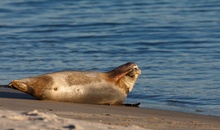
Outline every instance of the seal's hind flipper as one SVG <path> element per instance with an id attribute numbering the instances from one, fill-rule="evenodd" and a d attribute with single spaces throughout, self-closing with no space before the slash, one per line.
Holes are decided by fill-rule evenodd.
<path id="1" fill-rule="evenodd" d="M 19 90 L 23 92 L 27 92 L 28 88 L 28 86 L 24 83 L 18 80 L 13 80 L 8 86 L 12 88 L 18 89 Z"/>

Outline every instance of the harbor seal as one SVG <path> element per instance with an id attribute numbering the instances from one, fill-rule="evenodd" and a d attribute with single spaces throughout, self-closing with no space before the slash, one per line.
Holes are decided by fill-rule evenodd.
<path id="1" fill-rule="evenodd" d="M 24 78 L 17 80 L 13 80 L 8 86 L 19 90 L 30 95 L 31 95 L 37 99 L 42 100 L 49 100 L 65 102 L 83 103 L 90 104 L 101 104 L 118 105 L 123 103 L 128 93 L 132 90 L 135 83 L 141 73 L 141 71 L 135 63 L 129 62 L 118 67 L 108 72 L 97 72 L 75 71 L 63 71 L 45 74 L 37 76 Z"/>

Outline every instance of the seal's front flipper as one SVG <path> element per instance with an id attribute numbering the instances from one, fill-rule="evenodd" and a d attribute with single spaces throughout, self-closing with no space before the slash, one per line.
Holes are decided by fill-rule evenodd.
<path id="1" fill-rule="evenodd" d="M 140 103 L 131 104 L 127 103 L 125 104 L 123 104 L 123 105 L 131 107 L 139 107 Z"/>
<path id="2" fill-rule="evenodd" d="M 24 83 L 18 80 L 13 80 L 8 86 L 12 88 L 18 89 L 19 90 L 23 92 L 27 92 L 28 88 L 28 86 Z"/>
<path id="3" fill-rule="evenodd" d="M 119 80 L 124 76 L 131 71 L 133 71 L 131 70 L 135 67 L 133 66 L 138 66 L 134 63 L 130 62 L 127 63 L 122 65 L 116 68 L 111 71 L 109 71 L 111 78 L 115 79 L 117 82 Z"/>

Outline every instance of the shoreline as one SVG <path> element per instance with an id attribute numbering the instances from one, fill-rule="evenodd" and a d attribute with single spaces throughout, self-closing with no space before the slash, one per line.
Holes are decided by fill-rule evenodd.
<path id="1" fill-rule="evenodd" d="M 100 124 L 104 124 L 108 126 L 121 127 L 121 126 L 126 127 L 137 126 L 141 128 L 149 129 L 170 130 L 181 130 L 186 129 L 190 130 L 199 129 L 199 130 L 204 129 L 204 130 L 211 129 L 216 130 L 220 128 L 220 116 L 211 116 L 180 112 L 169 111 L 163 110 L 158 110 L 146 108 L 142 108 L 121 106 L 94 105 L 92 104 L 81 104 L 62 102 L 48 101 L 44 101 L 36 100 L 31 96 L 13 89 L 0 87 L 0 110 L 25 111 L 31 111 L 36 110 L 40 112 L 54 114 L 60 117 L 70 119 L 86 121 Z"/>

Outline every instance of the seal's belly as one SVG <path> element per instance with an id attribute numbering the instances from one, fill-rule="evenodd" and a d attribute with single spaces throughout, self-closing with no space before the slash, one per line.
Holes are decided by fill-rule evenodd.
<path id="1" fill-rule="evenodd" d="M 81 85 L 77 85 L 67 86 L 69 85 L 63 86 L 57 86 L 50 90 L 46 90 L 44 93 L 45 96 L 44 99 L 60 101 L 68 102 L 83 103 L 102 104 L 122 104 L 125 98 L 126 98 L 124 94 L 120 91 L 118 90 L 119 88 L 113 86 L 113 85 L 106 83 L 100 83 L 98 84 L 93 84 Z"/>

